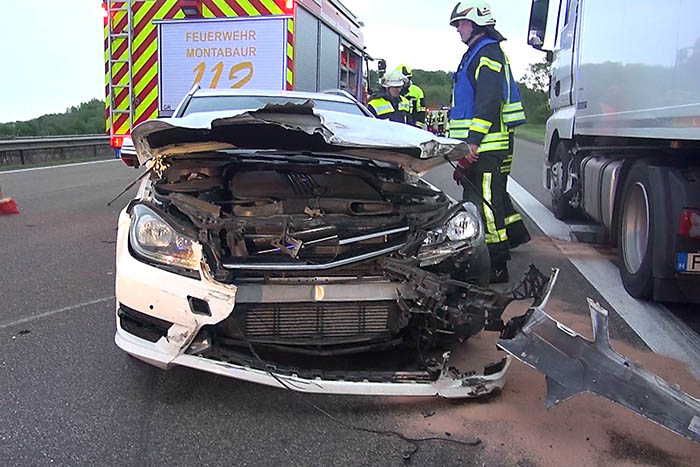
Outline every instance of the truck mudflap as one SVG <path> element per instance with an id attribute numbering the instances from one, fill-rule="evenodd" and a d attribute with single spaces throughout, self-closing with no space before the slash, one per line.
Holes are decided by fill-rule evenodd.
<path id="1" fill-rule="evenodd" d="M 558 274 L 556 270 L 549 282 L 547 292 L 522 316 L 514 318 L 507 323 L 498 342 L 498 347 L 524 363 L 545 375 L 547 388 L 545 406 L 550 408 L 576 395 L 586 392 L 591 392 L 619 404 L 660 425 L 692 441 L 700 442 L 700 401 L 672 386 L 659 377 L 614 351 L 610 344 L 608 321 L 608 311 L 592 300 L 588 300 L 591 317 L 594 340 L 590 341 L 552 318 L 544 309 Z"/>

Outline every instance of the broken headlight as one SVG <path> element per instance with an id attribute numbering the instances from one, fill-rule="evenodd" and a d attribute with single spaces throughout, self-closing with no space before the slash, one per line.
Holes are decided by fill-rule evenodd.
<path id="1" fill-rule="evenodd" d="M 130 228 L 130 244 L 134 252 L 139 256 L 162 264 L 191 269 L 196 269 L 200 261 L 201 253 L 200 248 L 195 248 L 196 242 L 190 238 L 176 231 L 153 210 L 143 205 L 136 205 L 132 212 L 132 222 Z"/>
<path id="2" fill-rule="evenodd" d="M 428 232 L 422 246 L 419 251 L 418 258 L 421 262 L 421 266 L 439 263 L 448 257 L 467 248 L 477 242 L 483 237 L 483 231 L 476 207 L 471 203 L 464 203 L 465 210 L 459 212 L 453 217 L 442 227 L 434 229 Z"/>

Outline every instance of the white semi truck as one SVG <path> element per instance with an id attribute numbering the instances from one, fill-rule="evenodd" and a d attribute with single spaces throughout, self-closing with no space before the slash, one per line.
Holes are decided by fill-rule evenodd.
<path id="1" fill-rule="evenodd" d="M 603 226 L 617 245 L 619 267 L 624 287 L 633 297 L 663 301 L 700 303 L 700 0 L 533 0 L 528 43 L 546 52 L 552 64 L 550 104 L 554 112 L 546 126 L 544 182 L 552 197 L 552 208 L 557 217 L 564 219 L 579 211 Z"/>

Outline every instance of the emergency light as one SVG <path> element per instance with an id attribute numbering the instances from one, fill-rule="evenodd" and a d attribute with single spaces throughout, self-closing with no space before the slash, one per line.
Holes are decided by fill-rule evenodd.
<path id="1" fill-rule="evenodd" d="M 202 13 L 201 14 L 202 9 L 201 0 L 180 0 L 178 3 L 182 12 L 186 17 L 190 18 L 201 17 Z"/>

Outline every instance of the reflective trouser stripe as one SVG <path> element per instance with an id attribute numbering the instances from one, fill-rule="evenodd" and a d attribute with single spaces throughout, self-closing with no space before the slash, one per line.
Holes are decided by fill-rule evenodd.
<path id="1" fill-rule="evenodd" d="M 509 137 L 510 137 L 508 132 L 500 132 L 496 133 L 490 133 L 485 136 L 482 141 L 483 143 L 494 142 L 509 142 Z"/>
<path id="2" fill-rule="evenodd" d="M 479 153 L 485 152 L 496 151 L 508 150 L 510 145 L 508 141 L 504 141 L 506 142 L 501 142 L 485 143 L 479 146 Z"/>
<path id="3" fill-rule="evenodd" d="M 514 223 L 522 220 L 522 218 L 520 214 L 515 214 L 505 218 L 505 224 L 506 226 L 510 225 Z"/>
<path id="4" fill-rule="evenodd" d="M 502 174 L 506 174 L 506 175 L 510 173 L 512 165 L 512 156 L 508 156 L 503 162 L 500 167 L 500 171 Z"/>
<path id="5" fill-rule="evenodd" d="M 484 200 L 483 208 L 487 232 L 485 236 L 486 243 L 499 243 L 508 240 L 506 229 L 497 229 L 496 224 L 495 217 L 493 212 L 488 205 L 493 203 L 493 199 L 491 186 L 492 184 L 493 174 L 488 172 L 483 174 L 482 187 L 482 193 Z"/>
<path id="6" fill-rule="evenodd" d="M 414 123 L 416 124 L 416 126 L 420 128 L 424 128 L 425 124 L 422 122 L 418 121 Z"/>

